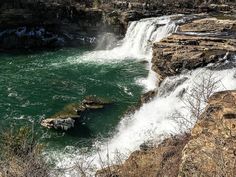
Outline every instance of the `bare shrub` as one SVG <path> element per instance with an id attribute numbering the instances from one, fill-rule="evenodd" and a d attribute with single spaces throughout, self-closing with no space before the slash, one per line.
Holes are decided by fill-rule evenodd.
<path id="1" fill-rule="evenodd" d="M 18 130 L 9 130 L 1 134 L 0 147 L 0 174 L 4 177 L 45 177 L 49 176 L 49 169 L 48 165 L 44 160 L 42 156 L 43 145 L 39 144 L 36 140 L 35 135 L 32 129 L 27 127 L 23 127 Z"/>
<path id="2" fill-rule="evenodd" d="M 189 130 L 195 124 L 196 120 L 200 117 L 204 110 L 208 100 L 213 93 L 219 88 L 220 80 L 215 77 L 212 72 L 208 73 L 204 73 L 204 74 L 201 78 L 200 82 L 194 82 L 193 87 L 188 91 L 186 91 L 185 95 L 182 100 L 184 104 L 182 111 L 178 110 L 175 111 L 170 117 L 170 119 L 174 120 L 177 124 L 179 128 L 179 130 L 178 131 L 182 133 Z M 188 112 L 188 114 L 181 113 L 184 112 Z"/>

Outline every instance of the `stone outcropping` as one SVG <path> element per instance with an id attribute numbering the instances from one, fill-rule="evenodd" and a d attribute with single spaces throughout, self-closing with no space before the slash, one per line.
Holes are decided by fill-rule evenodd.
<path id="1" fill-rule="evenodd" d="M 49 128 L 54 128 L 53 129 L 66 131 L 75 127 L 76 127 L 76 125 L 83 123 L 85 120 L 84 115 L 89 111 L 100 109 L 102 109 L 107 105 L 112 103 L 108 101 L 94 96 L 87 96 L 82 102 L 78 104 L 74 103 L 75 104 L 70 104 L 64 107 L 64 109 L 60 112 L 56 113 L 55 115 L 50 118 L 44 119 L 41 121 L 41 125 L 44 127 Z"/>
<path id="2" fill-rule="evenodd" d="M 210 63 L 222 62 L 226 60 L 231 60 L 236 52 L 236 38 L 235 40 L 236 33 L 236 20 L 219 20 L 215 18 L 204 18 L 206 19 L 197 20 L 180 26 L 176 34 L 174 34 L 153 45 L 153 51 L 152 68 L 158 75 L 161 82 L 164 79 L 169 76 L 173 76 L 179 74 L 186 69 L 191 70 L 196 68 L 205 66 Z"/>
<path id="3" fill-rule="evenodd" d="M 224 19 L 226 20 L 222 20 L 215 18 L 207 18 L 203 19 L 199 19 L 187 24 L 181 25 L 178 30 L 180 32 L 205 32 L 209 33 L 212 32 L 217 33 L 228 32 L 229 34 L 231 33 L 235 33 L 236 31 L 236 21 L 234 20 L 230 20 Z"/>
<path id="4" fill-rule="evenodd" d="M 138 150 L 132 153 L 129 157 L 124 163 L 97 171 L 96 177 L 108 177 L 112 176 L 121 177 L 165 177 L 163 176 L 172 177 L 177 177 L 178 173 L 179 165 L 181 161 L 181 152 L 186 144 L 189 140 L 189 135 L 187 134 L 180 137 L 178 136 L 171 137 L 166 139 L 160 144 L 156 147 L 148 147 L 143 148 L 143 144 L 141 150 Z"/>
<path id="5" fill-rule="evenodd" d="M 215 94 L 209 98 L 208 105 L 205 111 L 199 119 L 194 127 L 191 132 L 191 139 L 184 148 L 182 152 L 182 162 L 180 166 L 179 177 L 206 176 L 235 176 L 236 174 L 236 109 L 236 91 L 224 91 Z"/>

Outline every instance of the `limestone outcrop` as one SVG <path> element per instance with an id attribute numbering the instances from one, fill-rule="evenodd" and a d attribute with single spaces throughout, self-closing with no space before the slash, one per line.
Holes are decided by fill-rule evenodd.
<path id="1" fill-rule="evenodd" d="M 235 20 L 231 20 L 223 19 L 225 20 L 214 18 L 203 18 L 205 19 L 194 20 L 193 22 L 186 24 L 181 25 L 178 30 L 180 32 L 204 32 L 211 33 L 209 32 L 219 33 L 226 32 L 231 33 L 235 33 L 236 31 L 236 22 Z"/>
<path id="2" fill-rule="evenodd" d="M 152 69 L 158 74 L 160 81 L 169 76 L 173 76 L 179 74 L 186 69 L 191 70 L 199 67 L 203 67 L 210 63 L 221 62 L 227 60 L 231 60 L 236 52 L 236 41 L 235 37 L 236 33 L 236 20 L 219 20 L 215 18 L 207 18 L 198 20 L 191 22 L 187 24 L 181 25 L 176 33 L 168 37 L 153 45 L 153 50 Z"/>

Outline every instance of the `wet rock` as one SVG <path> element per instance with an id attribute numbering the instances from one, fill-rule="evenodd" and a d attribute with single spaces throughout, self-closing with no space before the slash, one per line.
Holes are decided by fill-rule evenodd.
<path id="1" fill-rule="evenodd" d="M 111 102 L 107 100 L 94 96 L 90 96 L 86 97 L 82 102 L 82 104 L 86 109 L 90 110 L 88 109 L 99 109 L 104 108 L 105 105 L 111 104 Z"/>
<path id="2" fill-rule="evenodd" d="M 147 103 L 151 101 L 157 94 L 157 91 L 153 90 L 149 91 L 148 92 L 141 95 L 141 105 L 145 103 Z"/>
<path id="3" fill-rule="evenodd" d="M 166 96 L 174 91 L 177 87 L 185 82 L 188 78 L 186 77 L 181 77 L 181 78 L 173 76 L 173 77 L 168 78 L 163 82 L 162 83 L 159 88 L 158 92 L 159 96 Z M 182 94 L 185 94 L 183 93 L 179 93 L 180 98 Z M 184 92 L 183 90 L 180 92 Z"/>
<path id="4" fill-rule="evenodd" d="M 42 27 L 38 27 L 28 28 L 24 26 L 25 27 L 20 27 L 16 29 L 11 29 L 0 31 L 0 49 L 22 49 L 43 48 L 55 48 L 64 46 L 65 42 L 64 38 L 60 37 L 56 34 L 47 31 Z"/>
<path id="5" fill-rule="evenodd" d="M 42 119 L 41 125 L 47 128 L 53 128 L 53 129 L 66 131 L 72 128 L 74 128 L 75 124 L 75 119 L 78 119 L 79 117 L 80 116 L 76 117 L 73 116 L 71 117 L 66 116 L 67 117 L 59 117 L 55 119 L 56 118 L 51 118 L 43 120 Z"/>
<path id="6" fill-rule="evenodd" d="M 87 96 L 82 102 L 78 104 L 76 103 L 70 104 L 64 107 L 63 110 L 57 113 L 53 116 L 49 118 L 42 120 L 41 123 L 42 126 L 48 128 L 53 128 L 53 129 L 66 131 L 73 128 L 78 124 L 84 123 L 85 119 L 85 114 L 86 114 L 90 111 L 99 109 L 103 109 L 106 105 L 111 104 L 111 102 L 107 100 L 94 96 Z"/>
<path id="7" fill-rule="evenodd" d="M 179 177 L 202 176 L 212 176 L 213 174 L 216 176 L 234 176 L 235 166 L 234 162 L 236 158 L 235 154 L 236 150 L 236 91 L 225 91 L 216 93 L 209 99 L 208 104 L 204 112 L 199 119 L 194 127 L 191 132 L 191 140 L 187 143 L 182 152 L 182 162 L 180 166 Z"/>

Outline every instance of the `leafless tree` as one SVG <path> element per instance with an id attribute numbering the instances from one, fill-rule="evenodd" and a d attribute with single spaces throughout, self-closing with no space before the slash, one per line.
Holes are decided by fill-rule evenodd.
<path id="1" fill-rule="evenodd" d="M 179 131 L 182 133 L 187 130 L 188 131 L 195 124 L 196 120 L 200 117 L 204 110 L 208 100 L 212 94 L 216 91 L 219 86 L 220 82 L 220 80 L 215 77 L 212 72 L 208 72 L 210 73 L 204 73 L 202 77 L 201 78 L 200 82 L 194 82 L 193 87 L 188 91 L 185 94 L 182 101 L 183 101 L 184 107 L 181 109 L 185 111 L 183 112 L 187 112 L 190 114 L 183 114 L 180 110 L 176 110 L 172 115 L 171 113 L 170 119 L 174 120 L 177 124 L 179 128 L 178 132 Z"/>

